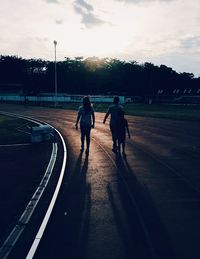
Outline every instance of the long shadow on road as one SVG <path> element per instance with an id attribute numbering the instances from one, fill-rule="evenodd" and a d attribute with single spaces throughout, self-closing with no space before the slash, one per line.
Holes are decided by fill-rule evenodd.
<path id="1" fill-rule="evenodd" d="M 149 259 L 153 258 L 162 259 L 172 259 L 176 258 L 171 243 L 164 227 L 160 219 L 152 199 L 149 193 L 147 188 L 143 184 L 139 182 L 134 173 L 134 169 L 130 167 L 126 157 L 122 157 L 117 155 L 115 161 L 117 166 L 118 176 L 118 191 L 125 216 L 129 226 L 128 231 L 126 226 L 122 224 L 123 221 L 118 209 L 114 201 L 112 191 L 109 185 L 108 187 L 108 191 L 110 199 L 114 213 L 116 222 L 118 226 L 119 231 L 122 237 L 126 244 L 128 258 L 136 258 Z M 138 210 L 139 212 L 140 219 L 138 219 Z M 147 240 L 146 236 L 148 235 L 149 240 Z M 144 233 L 144 227 L 147 234 Z M 151 244 L 149 247 L 149 243 Z M 152 255 L 152 251 L 154 252 Z"/>
<path id="2" fill-rule="evenodd" d="M 67 258 L 81 258 L 85 258 L 85 250 L 87 239 L 89 225 L 91 201 L 90 195 L 91 191 L 90 185 L 86 183 L 86 178 L 88 167 L 88 159 L 87 155 L 83 161 L 83 155 L 81 152 L 75 164 L 75 166 L 70 178 L 70 181 L 63 186 L 60 195 L 50 222 L 40 246 L 34 258 L 46 258 L 51 259 L 60 258 L 58 259 Z M 54 241 L 50 240 L 53 236 Z"/>

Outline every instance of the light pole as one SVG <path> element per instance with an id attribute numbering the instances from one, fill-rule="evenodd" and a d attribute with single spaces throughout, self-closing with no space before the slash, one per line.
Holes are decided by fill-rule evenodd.
<path id="1" fill-rule="evenodd" d="M 54 43 L 55 51 L 55 103 L 54 104 L 56 108 L 57 105 L 57 73 L 56 58 L 56 49 L 57 41 L 54 40 L 53 43 Z"/>

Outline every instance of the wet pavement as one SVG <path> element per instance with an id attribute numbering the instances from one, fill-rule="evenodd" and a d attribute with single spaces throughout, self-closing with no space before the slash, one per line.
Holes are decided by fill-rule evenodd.
<path id="1" fill-rule="evenodd" d="M 60 130 L 64 137 L 68 148 L 68 161 L 64 179 L 58 199 L 47 229 L 37 252 L 35 258 L 86 258 L 90 259 L 107 258 L 164 258 L 200 258 L 199 244 L 200 236 L 200 210 L 199 206 L 200 196 L 200 167 L 199 163 L 200 147 L 200 123 L 137 117 L 126 116 L 129 122 L 132 138 L 127 141 L 127 158 L 116 156 L 111 150 L 112 143 L 108 125 L 102 125 L 103 114 L 96 114 L 96 127 L 91 134 L 92 139 L 90 153 L 88 157 L 84 153 L 80 153 L 80 132 L 75 130 L 74 126 L 76 113 L 72 111 L 56 110 L 45 108 L 1 105 L 1 109 L 35 117 L 47 121 Z"/>

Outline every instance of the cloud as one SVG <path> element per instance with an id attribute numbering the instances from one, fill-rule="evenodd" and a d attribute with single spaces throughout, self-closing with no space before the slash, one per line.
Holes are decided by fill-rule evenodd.
<path id="1" fill-rule="evenodd" d="M 187 72 L 192 73 L 196 76 L 194 77 L 200 77 L 199 66 L 200 68 L 200 60 L 198 57 L 197 53 L 179 52 L 175 51 L 169 54 L 167 52 L 165 55 L 163 52 L 163 54 L 152 59 L 152 62 L 158 64 L 164 64 L 168 66 L 172 67 L 178 72 Z"/>
<path id="2" fill-rule="evenodd" d="M 88 28 L 90 28 L 96 26 L 101 25 L 105 23 L 107 23 L 106 22 L 100 19 L 94 14 L 94 10 L 93 6 L 89 4 L 83 0 L 76 0 L 74 3 L 74 9 L 78 14 L 82 16 L 82 23 Z"/>
<path id="3" fill-rule="evenodd" d="M 173 67 L 178 72 L 189 72 L 193 73 L 196 77 L 199 77 L 200 75 L 199 69 L 200 65 L 200 35 L 195 35 L 197 36 L 181 36 L 178 38 L 173 40 L 173 36 L 168 42 L 167 38 L 164 39 L 159 42 L 154 42 L 154 46 L 156 46 L 159 51 L 155 52 L 155 48 L 153 47 L 153 41 L 152 44 L 151 53 L 153 53 L 152 57 L 151 55 L 147 53 L 143 54 L 147 54 L 143 60 L 147 60 L 149 55 L 151 62 L 152 62 L 156 64 L 164 64 L 168 66 Z M 140 50 L 139 55 L 141 55 L 141 51 Z"/>
<path id="4" fill-rule="evenodd" d="M 78 5 L 84 9 L 84 8 L 89 12 L 94 10 L 93 6 L 87 3 L 83 0 L 76 0 L 75 3 L 77 5 Z"/>
<path id="5" fill-rule="evenodd" d="M 188 37 L 182 40 L 180 45 L 182 46 L 180 47 L 186 50 L 200 51 L 200 36 L 195 36 L 191 37 Z"/>
<path id="6" fill-rule="evenodd" d="M 59 24 L 63 24 L 63 20 L 56 20 L 56 24 L 61 25 Z"/>
<path id="7" fill-rule="evenodd" d="M 51 4 L 51 3 L 55 4 L 59 4 L 59 1 L 57 0 L 45 0 L 46 2 Z"/>
<path id="8" fill-rule="evenodd" d="M 175 0 L 114 0 L 119 2 L 130 3 L 135 4 L 142 3 L 146 2 L 146 3 L 158 1 L 159 2 L 168 2 L 177 1 Z"/>

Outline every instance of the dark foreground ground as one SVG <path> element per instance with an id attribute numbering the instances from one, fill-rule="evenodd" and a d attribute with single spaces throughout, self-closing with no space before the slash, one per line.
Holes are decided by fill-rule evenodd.
<path id="1" fill-rule="evenodd" d="M 74 127 L 76 113 L 72 111 L 56 110 L 45 108 L 0 105 L 1 109 L 28 115 L 47 121 L 56 127 L 62 132 L 68 147 L 68 161 L 64 179 L 58 200 L 38 251 L 35 258 L 96 258 L 155 258 L 153 254 L 160 258 L 190 258 L 195 259 L 200 257 L 199 241 L 200 237 L 200 209 L 199 205 L 200 197 L 200 167 L 199 163 L 200 147 L 200 122 L 192 122 L 129 116 L 128 118 L 132 138 L 127 141 L 127 158 L 116 156 L 111 151 L 111 139 L 108 125 L 102 125 L 103 114 L 96 114 L 97 121 L 96 126 L 92 133 L 91 149 L 88 157 L 79 152 L 80 146 L 79 132 Z M 13 214 L 23 199 L 28 184 L 38 177 L 34 173 L 39 167 L 34 165 L 34 161 L 45 167 L 43 163 L 48 156 L 48 149 L 44 143 L 43 151 L 38 147 L 36 153 L 25 152 L 30 161 L 24 164 L 30 172 L 30 178 L 26 179 L 26 174 L 18 170 L 13 170 L 13 166 L 9 162 L 8 155 L 16 152 L 10 149 L 7 154 L 1 155 L 1 165 L 4 172 L 1 176 L 2 189 L 9 190 L 7 198 L 0 197 L 1 208 L 7 207 L 8 211 L 4 209 L 4 216 Z M 24 183 L 25 187 L 20 190 L 14 184 L 10 185 L 7 177 L 13 171 L 17 180 Z M 16 151 L 17 162 L 21 165 L 24 155 L 23 148 Z M 14 215 L 7 219 L 8 229 Z M 24 254 L 20 252 L 22 256 L 17 258 L 23 258 Z M 20 254 L 19 248 L 16 253 Z"/>

